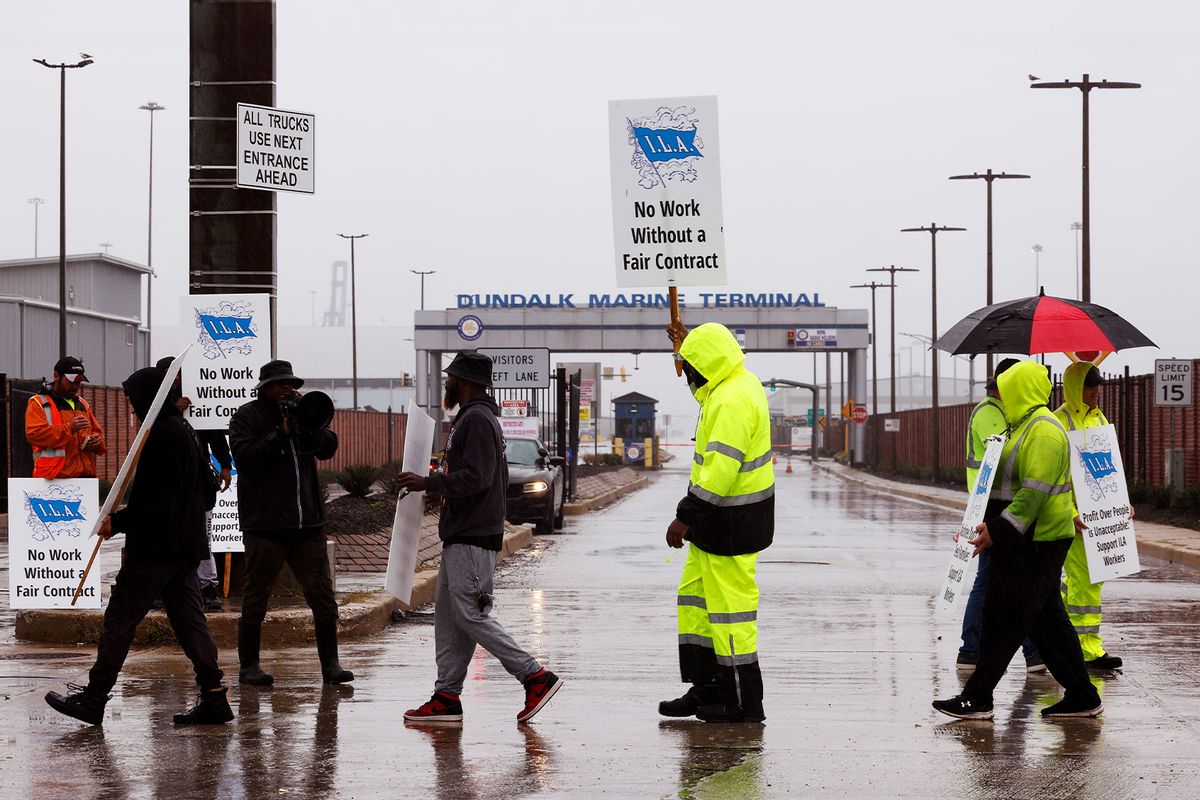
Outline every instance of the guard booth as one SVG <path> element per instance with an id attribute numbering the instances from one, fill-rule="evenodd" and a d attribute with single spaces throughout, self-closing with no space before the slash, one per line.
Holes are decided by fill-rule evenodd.
<path id="1" fill-rule="evenodd" d="M 656 412 L 657 400 L 637 392 L 632 392 L 613 399 L 614 407 L 614 436 L 622 441 L 623 463 L 641 465 L 646 463 L 645 440 L 650 439 L 654 444 L 651 449 L 651 466 L 658 466 L 656 428 Z"/>

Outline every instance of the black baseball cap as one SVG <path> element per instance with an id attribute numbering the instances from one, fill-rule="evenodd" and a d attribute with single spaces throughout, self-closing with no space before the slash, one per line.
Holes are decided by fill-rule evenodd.
<path id="1" fill-rule="evenodd" d="M 1017 364 L 1020 363 L 1020 359 L 1010 358 L 1006 358 L 999 362 L 996 367 L 993 376 L 986 382 L 986 389 L 993 391 L 998 391 L 997 377 L 1001 374 Z"/>
<path id="2" fill-rule="evenodd" d="M 67 356 L 57 361 L 53 371 L 73 382 L 81 381 L 89 381 L 85 373 L 83 363 L 77 358 L 71 356 Z"/>
<path id="3" fill-rule="evenodd" d="M 1091 388 L 1102 385 L 1104 383 L 1104 379 L 1098 368 L 1094 364 L 1085 376 L 1083 383 L 1084 387 Z"/>
<path id="4" fill-rule="evenodd" d="M 474 351 L 459 351 L 451 363 L 442 371 L 446 373 L 486 388 L 492 387 L 492 375 L 493 363 L 491 358 L 487 356 Z"/>

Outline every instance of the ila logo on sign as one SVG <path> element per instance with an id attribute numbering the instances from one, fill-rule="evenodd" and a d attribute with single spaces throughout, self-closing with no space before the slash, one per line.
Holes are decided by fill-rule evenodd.
<path id="1" fill-rule="evenodd" d="M 663 106 L 652 114 L 636 119 L 627 118 L 630 144 L 633 150 L 630 164 L 639 174 L 639 185 L 646 189 L 665 187 L 668 180 L 692 183 L 698 179 L 697 163 L 703 156 L 704 143 L 699 134 L 700 121 L 694 107 L 682 106 L 674 109 Z"/>
<path id="2" fill-rule="evenodd" d="M 57 486 L 51 486 L 45 492 L 25 494 L 25 509 L 28 513 L 26 522 L 32 532 L 33 541 L 54 541 L 60 536 L 67 536 L 77 538 L 82 535 L 82 529 L 79 523 L 85 521 L 85 512 L 82 494 L 76 491 Z"/>
<path id="3" fill-rule="evenodd" d="M 253 354 L 254 346 L 252 340 L 257 338 L 258 328 L 254 321 L 250 305 L 244 302 L 222 302 L 218 307 L 205 309 L 195 309 L 196 326 L 199 330 L 199 341 L 203 349 L 204 356 L 209 359 L 226 358 L 231 352 L 249 356 Z"/>

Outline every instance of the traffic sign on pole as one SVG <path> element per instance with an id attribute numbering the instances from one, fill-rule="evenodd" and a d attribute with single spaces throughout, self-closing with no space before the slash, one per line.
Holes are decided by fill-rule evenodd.
<path id="1" fill-rule="evenodd" d="M 1191 407 L 1193 403 L 1193 381 L 1192 372 L 1193 362 L 1188 359 L 1155 359 L 1155 370 L 1154 397 L 1156 406 L 1177 407 Z"/>
<path id="2" fill-rule="evenodd" d="M 852 411 L 850 417 L 853 423 L 859 424 L 863 424 L 867 421 L 869 414 L 866 406 L 858 405 Z"/>

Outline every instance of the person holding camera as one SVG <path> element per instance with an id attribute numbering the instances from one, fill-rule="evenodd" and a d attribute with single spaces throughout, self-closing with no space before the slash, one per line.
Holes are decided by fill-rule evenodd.
<path id="1" fill-rule="evenodd" d="M 31 396 L 26 408 L 25 425 L 26 438 L 32 448 L 34 463 L 32 477 L 49 479 L 62 478 L 93 478 L 97 477 L 96 460 L 107 452 L 103 430 L 80 393 L 81 384 L 88 381 L 81 360 L 67 355 L 55 364 L 52 380 L 42 393 Z"/>
<path id="2" fill-rule="evenodd" d="M 274 359 L 261 368 L 255 399 L 239 408 L 230 421 L 230 445 L 239 473 L 238 489 L 239 517 L 245 545 L 244 597 L 238 631 L 239 681 L 247 685 L 270 686 L 274 678 L 260 667 L 261 631 L 271 592 L 285 562 L 297 579 L 313 615 L 316 642 L 324 683 L 337 684 L 351 682 L 355 676 L 339 664 L 337 636 L 338 613 L 323 529 L 325 512 L 315 461 L 332 458 L 338 447 L 337 435 L 328 427 L 329 419 L 315 420 L 304 414 L 299 389 L 304 381 L 293 374 L 290 362 Z"/>

